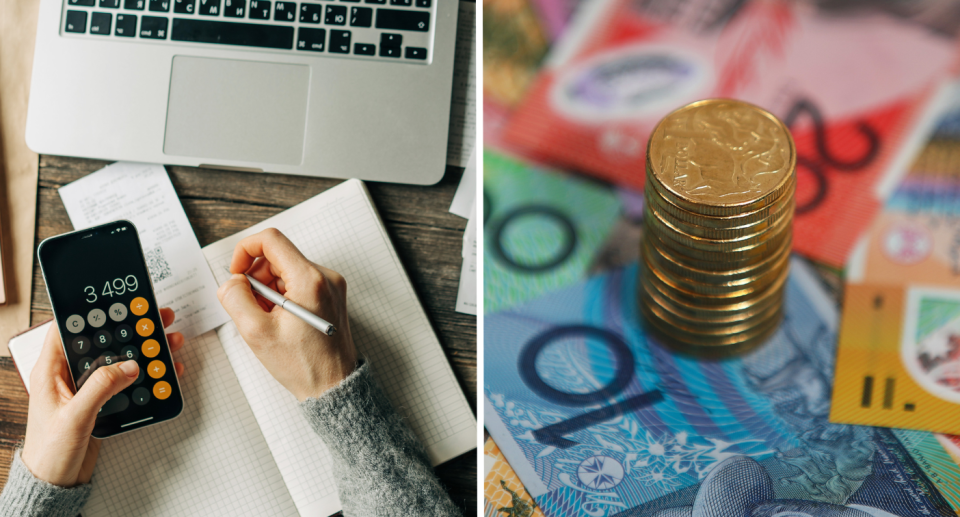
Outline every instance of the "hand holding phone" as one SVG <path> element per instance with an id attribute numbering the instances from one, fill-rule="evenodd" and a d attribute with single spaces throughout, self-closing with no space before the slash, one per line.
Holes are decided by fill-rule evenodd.
<path id="1" fill-rule="evenodd" d="M 139 366 L 138 378 L 100 406 L 92 432 L 95 438 L 104 438 L 174 418 L 182 412 L 183 402 L 170 347 L 162 330 L 163 324 L 136 227 L 128 221 L 119 221 L 46 239 L 39 245 L 38 256 L 61 339 L 69 376 L 76 391 L 96 378 L 97 369 L 133 359 Z"/>
<path id="2" fill-rule="evenodd" d="M 133 383 L 140 372 L 135 361 L 123 361 L 97 371 L 98 378 L 86 384 L 74 395 L 68 364 L 63 352 L 59 332 L 51 327 L 36 365 L 31 374 L 31 392 L 26 435 L 21 459 L 35 477 L 57 486 L 70 487 L 90 481 L 100 446 L 100 440 L 92 439 L 91 435 L 99 408 L 108 400 Z M 179 332 L 167 336 L 172 351 L 178 351 L 184 344 L 184 338 Z M 172 323 L 175 314 L 169 309 L 160 309 L 164 327 Z M 182 374 L 183 365 L 175 362 L 177 374 Z"/>

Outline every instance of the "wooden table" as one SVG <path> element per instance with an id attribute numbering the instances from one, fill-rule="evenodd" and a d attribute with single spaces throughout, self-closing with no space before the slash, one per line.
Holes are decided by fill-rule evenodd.
<path id="1" fill-rule="evenodd" d="M 476 317 L 454 312 L 460 273 L 462 239 L 466 221 L 447 212 L 462 173 L 460 169 L 450 168 L 438 185 L 427 187 L 374 183 L 367 185 L 393 242 L 461 385 L 476 414 Z M 201 246 L 220 240 L 263 220 L 338 184 L 339 180 L 268 174 L 260 174 L 182 167 L 166 167 Z M 50 156 L 40 156 L 36 242 L 73 229 L 57 192 L 58 188 L 105 166 L 111 162 Z M 27 397 L 10 358 L 4 356 L 0 361 L 0 486 L 5 482 L 13 452 L 23 439 L 26 425 Z M 470 452 L 437 467 L 436 471 L 455 502 L 470 516 L 476 512 L 476 454 Z M 39 267 L 35 260 L 31 314 L 31 323 L 36 324 L 51 318 L 52 314 Z"/>

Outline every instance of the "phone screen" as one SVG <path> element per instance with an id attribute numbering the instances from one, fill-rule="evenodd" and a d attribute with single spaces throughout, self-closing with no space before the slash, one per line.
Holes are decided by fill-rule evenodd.
<path id="1" fill-rule="evenodd" d="M 139 377 L 131 386 L 112 398 L 100 409 L 92 436 L 103 438 L 174 418 L 183 409 L 183 400 L 136 228 L 129 221 L 119 221 L 47 239 L 40 244 L 38 255 L 66 356 L 76 389 L 80 389 L 97 368 L 125 360 L 136 360 L 140 367 Z"/>

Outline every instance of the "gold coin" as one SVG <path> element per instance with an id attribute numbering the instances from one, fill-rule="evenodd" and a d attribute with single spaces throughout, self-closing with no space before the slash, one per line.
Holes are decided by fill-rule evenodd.
<path id="1" fill-rule="evenodd" d="M 714 271 L 697 269 L 677 262 L 659 248 L 651 244 L 651 239 L 643 239 L 641 245 L 641 254 L 646 255 L 648 261 L 663 269 L 668 270 L 675 275 L 683 275 L 692 281 L 701 283 L 726 286 L 739 285 L 752 282 L 755 278 L 764 274 L 788 261 L 790 253 L 790 246 L 785 246 L 765 261 L 749 267 L 733 270 Z"/>
<path id="2" fill-rule="evenodd" d="M 654 204 L 659 208 L 668 213 L 674 218 L 684 222 L 706 228 L 723 229 L 734 229 L 746 227 L 780 214 L 788 205 L 792 204 L 796 186 L 795 178 L 781 197 L 769 205 L 760 209 L 729 216 L 712 216 L 700 214 L 686 210 L 672 203 L 657 192 L 655 184 L 648 179 L 645 183 L 645 203 Z"/>
<path id="3" fill-rule="evenodd" d="M 648 330 L 657 338 L 665 340 L 668 345 L 674 345 L 696 347 L 710 347 L 744 345 L 768 338 L 778 326 L 782 316 L 782 309 L 776 312 L 766 321 L 747 330 L 729 335 L 712 336 L 689 332 L 671 325 L 657 318 L 655 314 L 647 310 L 646 306 L 642 305 L 642 310 Z"/>
<path id="4" fill-rule="evenodd" d="M 710 283 L 700 282 L 685 275 L 677 273 L 667 268 L 659 267 L 656 259 L 649 256 L 652 252 L 642 250 L 642 257 L 645 267 L 656 269 L 658 275 L 691 292 L 702 294 L 708 296 L 726 296 L 744 289 L 760 290 L 770 284 L 777 279 L 782 271 L 787 265 L 788 257 L 786 257 L 773 267 L 760 272 L 756 275 L 722 283 L 716 282 Z"/>
<path id="5" fill-rule="evenodd" d="M 655 303 L 650 303 L 645 306 L 654 316 L 664 323 L 682 332 L 704 336 L 718 337 L 747 332 L 767 322 L 773 315 L 781 310 L 781 305 L 777 304 L 771 305 L 750 318 L 739 321 L 725 322 L 710 322 L 685 319 L 676 315 Z"/>
<path id="6" fill-rule="evenodd" d="M 692 212 L 715 216 L 733 215 L 762 208 L 776 201 L 791 183 L 796 165 L 796 152 L 790 132 L 774 115 L 754 105 L 732 99 L 710 99 L 692 103 L 669 114 L 657 124 L 649 140 L 647 158 L 649 177 L 664 189 L 658 191 L 675 204 Z"/>
<path id="7" fill-rule="evenodd" d="M 718 310 L 735 310 L 748 308 L 770 294 L 784 283 L 787 275 L 788 268 L 770 284 L 758 289 L 743 289 L 723 295 L 710 295 L 691 291 L 665 278 L 655 269 L 645 268 L 642 278 L 670 300 L 693 309 L 700 308 L 714 308 Z"/>
<path id="8" fill-rule="evenodd" d="M 663 230 L 661 234 L 680 244 L 690 248 L 704 251 L 725 253 L 752 250 L 758 245 L 769 241 L 779 235 L 785 227 L 792 224 L 792 214 L 788 213 L 787 217 L 783 217 L 774 225 L 756 233 L 737 236 L 729 239 L 716 239 L 692 235 L 656 214 L 648 204 L 645 208 L 645 216 L 651 219 L 649 224 Z"/>
<path id="9" fill-rule="evenodd" d="M 768 217 L 749 224 L 727 228 L 718 228 L 707 226 L 701 226 L 696 218 L 691 217 L 686 220 L 677 217 L 657 202 L 645 202 L 644 210 L 653 214 L 657 219 L 666 223 L 680 232 L 691 236 L 715 240 L 728 241 L 735 239 L 746 239 L 752 236 L 760 235 L 764 231 L 783 223 L 785 219 L 792 219 L 794 212 L 794 205 L 793 198 L 789 197 L 781 210 L 772 214 Z M 673 210 L 680 210 L 673 206 Z"/>
<path id="10" fill-rule="evenodd" d="M 742 353 L 764 342 L 775 333 L 782 318 L 782 310 L 767 322 L 754 328 L 747 332 L 721 338 L 693 335 L 670 328 L 667 324 L 652 317 L 643 309 L 645 320 L 645 330 L 660 343 L 678 351 L 695 355 L 699 357 L 724 357 L 730 354 Z"/>
<path id="11" fill-rule="evenodd" d="M 650 246 L 668 259 L 681 266 L 696 270 L 712 272 L 718 274 L 746 270 L 752 268 L 758 268 L 765 264 L 769 264 L 772 258 L 784 250 L 776 250 L 769 254 L 722 262 L 715 260 L 698 260 L 685 254 L 674 252 L 675 245 L 671 243 L 664 243 L 664 239 L 660 238 L 655 231 L 648 231 L 644 236 L 644 241 L 648 241 Z M 789 248 L 793 238 L 789 234 L 782 243 L 782 248 Z"/>
<path id="12" fill-rule="evenodd" d="M 699 310 L 691 310 L 675 303 L 664 297 L 658 292 L 644 283 L 642 287 L 642 296 L 647 298 L 647 303 L 652 303 L 666 310 L 682 320 L 706 324 L 728 324 L 753 320 L 772 307 L 778 306 L 779 302 L 775 295 L 755 304 L 748 308 L 735 311 L 727 311 L 723 312 L 715 311 L 711 312 Z"/>
<path id="13" fill-rule="evenodd" d="M 688 260 L 703 264 L 713 264 L 714 268 L 721 270 L 726 269 L 736 269 L 756 263 L 777 252 L 792 235 L 792 225 L 785 226 L 762 242 L 744 246 L 732 250 L 714 251 L 694 248 L 691 241 L 680 242 L 684 237 L 678 237 L 672 231 L 654 221 L 645 224 L 646 233 L 645 238 L 654 237 L 658 246 L 668 249 L 676 256 L 681 257 L 681 264 Z"/>
<path id="14" fill-rule="evenodd" d="M 708 323 L 729 323 L 747 320 L 772 307 L 781 305 L 780 298 L 785 288 L 781 287 L 769 296 L 756 302 L 751 301 L 741 304 L 748 307 L 736 310 L 724 311 L 709 311 L 682 305 L 665 297 L 655 288 L 643 280 L 641 298 L 647 303 L 652 303 L 670 311 L 678 316 L 686 319 Z"/>

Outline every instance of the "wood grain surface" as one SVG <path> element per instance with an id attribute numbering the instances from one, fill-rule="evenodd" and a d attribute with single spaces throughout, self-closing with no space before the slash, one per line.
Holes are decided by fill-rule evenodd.
<path id="1" fill-rule="evenodd" d="M 462 173 L 461 169 L 450 168 L 438 185 L 428 187 L 375 183 L 366 183 L 382 219 L 468 400 L 476 415 L 477 366 L 476 317 L 454 312 L 460 274 L 462 238 L 466 220 L 447 212 Z M 343 180 L 167 166 L 167 170 L 201 246 L 234 234 L 338 184 Z M 111 162 L 51 156 L 40 156 L 36 242 L 73 229 L 57 191 L 62 186 L 105 166 Z M 27 397 L 11 360 L 0 357 L 0 487 L 5 482 L 13 451 L 24 438 L 27 412 Z M 476 452 L 470 452 L 437 467 L 436 472 L 456 503 L 469 515 L 476 514 Z M 52 314 L 39 267 L 35 262 L 31 314 L 32 325 L 50 319 Z"/>

